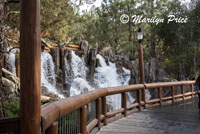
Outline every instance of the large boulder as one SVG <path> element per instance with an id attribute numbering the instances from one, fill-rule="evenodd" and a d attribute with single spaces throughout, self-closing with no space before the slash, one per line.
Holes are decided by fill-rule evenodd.
<path id="1" fill-rule="evenodd" d="M 18 89 L 16 84 L 10 80 L 4 77 L 2 77 L 2 82 L 4 89 L 4 93 L 7 95 L 18 93 Z"/>
<path id="2" fill-rule="evenodd" d="M 13 74 L 7 70 L 3 68 L 2 69 L 2 79 L 3 91 L 5 95 L 6 98 L 12 99 L 19 100 L 20 90 L 20 81 L 18 77 L 17 77 Z"/>
<path id="3" fill-rule="evenodd" d="M 20 85 L 20 79 L 16 76 L 4 68 L 2 68 L 3 77 L 4 77 L 9 80 L 11 81 L 18 86 L 19 89 Z"/>

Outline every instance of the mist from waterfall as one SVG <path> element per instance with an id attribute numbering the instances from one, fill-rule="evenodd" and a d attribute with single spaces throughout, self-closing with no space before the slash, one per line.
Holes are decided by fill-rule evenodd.
<path id="1" fill-rule="evenodd" d="M 59 93 L 56 88 L 56 80 L 55 67 L 52 57 L 48 52 L 49 51 L 44 51 L 43 53 L 42 51 L 41 58 L 41 85 L 47 88 L 49 92 L 51 92 L 57 94 L 60 98 L 64 98 L 64 96 Z"/>
<path id="2" fill-rule="evenodd" d="M 88 69 L 85 64 L 84 58 L 80 58 L 80 57 L 76 55 L 74 51 L 71 51 L 72 53 L 71 63 L 70 64 L 68 60 L 67 62 L 67 58 L 65 57 L 66 79 L 66 83 L 72 84 L 71 85 L 70 92 L 70 96 L 78 95 L 79 94 L 89 91 L 94 90 L 94 88 L 93 87 L 89 85 L 89 83 L 86 78 L 86 75 L 88 71 Z"/>

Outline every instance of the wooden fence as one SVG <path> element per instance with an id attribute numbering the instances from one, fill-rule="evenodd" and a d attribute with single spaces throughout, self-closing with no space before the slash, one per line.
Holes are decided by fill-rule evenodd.
<path id="1" fill-rule="evenodd" d="M 89 133 L 95 133 L 107 124 L 141 110 L 145 108 L 150 108 L 156 106 L 161 106 L 167 103 L 174 103 L 178 101 L 183 101 L 187 99 L 193 98 L 196 93 L 193 91 L 193 87 L 194 81 L 183 81 L 179 82 L 165 82 L 159 83 L 141 84 L 125 86 L 100 89 L 97 89 L 91 92 L 71 97 L 42 106 L 41 116 L 42 118 L 42 131 L 48 134 L 58 134 L 56 133 L 65 134 L 76 134 L 80 133 L 84 134 Z M 116 94 L 121 94 L 121 108 L 112 111 L 108 111 L 107 102 L 107 97 L 111 95 L 115 95 Z M 71 114 L 76 110 L 80 111 L 80 120 L 75 122 L 76 116 L 70 120 L 64 121 L 64 123 L 57 123 L 61 120 Z M 92 120 L 88 120 L 88 115 L 90 115 L 87 109 L 90 103 L 94 102 L 95 101 L 95 116 Z M 147 89 L 157 91 L 157 96 L 155 99 L 147 100 L 145 98 L 145 92 Z M 136 92 L 136 101 L 128 106 L 127 104 L 127 92 Z M 162 94 L 163 89 L 165 89 L 170 90 L 168 97 L 163 97 Z M 180 89 L 180 93 L 176 94 L 175 93 L 178 89 Z M 79 130 L 80 131 L 74 131 Z"/>
<path id="2" fill-rule="evenodd" d="M 46 104 L 42 106 L 41 115 L 41 129 L 42 133 L 49 134 L 80 134 L 95 133 L 107 124 L 146 108 L 150 108 L 156 106 L 161 106 L 168 103 L 169 104 L 188 99 L 193 98 L 197 94 L 193 90 L 194 81 L 182 81 L 178 82 L 167 82 L 144 84 L 130 85 L 128 86 L 116 87 L 99 89 L 79 95 L 71 97 L 61 100 Z M 13 118 L 9 119 L 0 119 L 0 133 L 5 132 L 18 132 L 19 120 L 18 118 Z M 121 99 L 121 108 L 110 111 L 108 109 L 107 97 L 115 94 L 121 94 L 121 97 L 118 98 Z M 150 100 L 146 100 L 145 93 L 147 89 L 157 91 L 157 96 Z M 127 104 L 127 92 L 135 92 L 136 96 L 134 103 Z M 162 95 L 162 90 L 168 90 L 168 96 L 164 97 Z"/>

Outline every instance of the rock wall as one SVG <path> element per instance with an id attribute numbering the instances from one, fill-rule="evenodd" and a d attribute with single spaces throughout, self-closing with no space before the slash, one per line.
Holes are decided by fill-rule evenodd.
<path id="1" fill-rule="evenodd" d="M 3 68 L 2 69 L 2 83 L 3 87 L 2 90 L 5 96 L 4 96 L 6 99 L 19 101 L 20 89 L 20 81 L 18 77 L 17 77 L 7 70 Z"/>

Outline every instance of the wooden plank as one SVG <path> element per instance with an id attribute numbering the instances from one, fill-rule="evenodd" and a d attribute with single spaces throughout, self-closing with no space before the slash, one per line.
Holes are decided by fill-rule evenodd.
<path id="1" fill-rule="evenodd" d="M 40 134 L 41 132 L 41 107 L 40 109 L 41 103 L 41 53 L 40 20 L 40 0 L 21 0 L 21 4 L 20 35 L 20 89 L 20 134 Z"/>
<path id="2" fill-rule="evenodd" d="M 156 88 L 161 87 L 168 87 L 173 86 L 186 85 L 193 84 L 196 82 L 194 81 L 180 81 L 176 82 L 165 82 L 151 83 L 145 84 L 145 87 L 148 89 Z"/>
<path id="3" fill-rule="evenodd" d="M 171 100 L 172 98 L 172 96 L 168 96 L 170 97 L 164 97 L 163 96 L 162 101 L 168 100 Z"/>
<path id="4" fill-rule="evenodd" d="M 130 134 L 134 133 L 138 134 L 154 134 L 167 133 L 182 134 L 186 134 L 191 133 L 198 134 L 200 131 L 200 120 L 197 118 L 199 114 L 197 111 L 198 110 L 197 105 L 197 101 L 196 101 L 188 100 L 190 101 L 185 101 L 185 103 L 175 103 L 172 105 L 158 107 L 146 110 L 133 114 L 109 124 L 101 129 L 97 134 L 109 134 L 113 133 L 118 134 Z M 194 111 L 193 113 L 188 113 L 186 109 Z M 179 99 L 182 100 L 182 98 Z"/>
<path id="5" fill-rule="evenodd" d="M 91 132 L 91 130 L 93 130 L 98 123 L 98 121 L 99 120 L 95 119 L 93 121 L 88 124 L 87 129 L 87 133 Z"/>
<path id="6" fill-rule="evenodd" d="M 161 105 L 157 103 L 155 104 L 147 105 L 146 108 L 150 108 L 159 106 Z"/>
<path id="7" fill-rule="evenodd" d="M 120 109 L 115 110 L 111 112 L 107 112 L 106 117 L 111 117 L 116 115 L 117 114 L 124 112 L 124 108 L 120 108 Z"/>
<path id="8" fill-rule="evenodd" d="M 136 103 L 132 104 L 128 106 L 127 107 L 128 110 L 136 107 L 139 106 L 139 103 Z"/>
<path id="9" fill-rule="evenodd" d="M 132 85 L 120 87 L 114 87 L 108 88 L 108 95 L 111 95 L 119 93 L 133 91 L 137 91 L 139 89 L 143 89 L 144 87 L 144 85 L 142 84 L 135 84 L 137 85 Z"/>
<path id="10" fill-rule="evenodd" d="M 110 119 L 108 119 L 107 123 L 111 123 L 115 121 L 124 117 L 123 115 L 119 115 L 117 116 L 116 116 Z"/>
<path id="11" fill-rule="evenodd" d="M 98 128 L 96 127 L 95 127 L 90 134 L 96 134 L 98 132 Z"/>
<path id="12" fill-rule="evenodd" d="M 150 100 L 148 100 L 147 99 L 146 104 L 157 103 L 155 102 L 160 102 L 160 99 L 154 99 Z"/>
<path id="13" fill-rule="evenodd" d="M 138 109 L 134 109 L 134 110 L 127 111 L 127 115 L 130 115 L 139 111 Z"/>
<path id="14" fill-rule="evenodd" d="M 0 121 L 0 133 L 9 132 L 17 132 L 18 134 L 19 128 L 19 118 L 17 117 L 13 118 L 1 118 Z"/>

